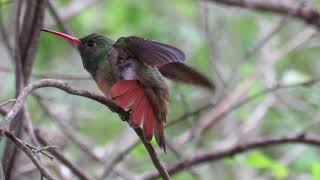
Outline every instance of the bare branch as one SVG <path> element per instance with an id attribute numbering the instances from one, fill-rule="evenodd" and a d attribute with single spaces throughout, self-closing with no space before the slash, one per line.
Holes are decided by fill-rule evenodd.
<path id="1" fill-rule="evenodd" d="M 211 161 L 215 161 L 220 160 L 224 158 L 233 156 L 242 153 L 255 149 L 260 148 L 277 145 L 280 145 L 294 143 L 310 145 L 315 146 L 320 146 L 320 137 L 308 137 L 302 134 L 292 135 L 292 136 L 273 138 L 268 138 L 260 140 L 256 140 L 252 142 L 244 144 L 234 146 L 230 148 L 218 151 L 215 151 L 197 154 L 192 157 L 191 158 L 179 161 L 168 168 L 169 175 L 173 175 L 187 168 Z M 159 178 L 158 173 L 154 173 L 142 178 L 145 180 L 150 180 Z"/>
<path id="2" fill-rule="evenodd" d="M 254 10 L 269 12 L 276 13 L 283 15 L 289 15 L 299 19 L 303 21 L 308 24 L 312 24 L 318 28 L 320 28 L 320 14 L 317 10 L 310 6 L 304 5 L 306 6 L 301 6 L 300 4 L 295 1 L 289 1 L 267 0 L 269 1 L 261 0 L 209 0 L 204 0 L 207 1 L 214 2 L 219 4 L 238 7 Z"/>
<path id="3" fill-rule="evenodd" d="M 98 95 L 89 91 L 77 89 L 72 87 L 66 83 L 58 80 L 46 79 L 38 81 L 31 83 L 25 87 L 16 100 L 16 102 L 12 108 L 7 114 L 4 120 L 0 123 L 3 125 L 8 123 L 15 117 L 22 107 L 24 103 L 27 96 L 34 90 L 44 87 L 54 87 L 63 90 L 68 93 L 80 96 L 86 97 L 93 100 L 97 101 L 107 106 L 111 111 L 116 112 L 122 116 L 124 117 L 128 117 L 128 114 L 121 108 L 115 105 L 112 101 L 108 100 L 103 96 Z"/>

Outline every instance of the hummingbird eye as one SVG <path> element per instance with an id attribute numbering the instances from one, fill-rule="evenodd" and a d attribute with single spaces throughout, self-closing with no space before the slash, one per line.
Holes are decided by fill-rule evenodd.
<path id="1" fill-rule="evenodd" d="M 85 43 L 87 45 L 85 46 L 92 47 L 96 46 L 96 43 L 94 41 L 90 40 Z"/>

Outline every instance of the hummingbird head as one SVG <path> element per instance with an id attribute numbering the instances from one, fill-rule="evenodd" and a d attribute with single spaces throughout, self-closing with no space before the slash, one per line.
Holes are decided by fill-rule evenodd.
<path id="1" fill-rule="evenodd" d="M 82 58 L 84 68 L 88 71 L 94 76 L 99 64 L 101 61 L 106 62 L 107 54 L 111 49 L 114 42 L 110 39 L 105 36 L 93 33 L 85 37 L 80 39 L 80 44 L 78 44 L 78 49 L 80 54 Z"/>
<path id="2" fill-rule="evenodd" d="M 109 50 L 111 50 L 114 41 L 105 36 L 93 33 L 80 39 L 71 36 L 63 33 L 50 30 L 43 29 L 42 31 L 50 33 L 60 37 L 76 45 L 81 56 L 84 68 L 92 75 L 94 76 L 100 62 L 102 61 L 106 61 L 106 57 Z"/>

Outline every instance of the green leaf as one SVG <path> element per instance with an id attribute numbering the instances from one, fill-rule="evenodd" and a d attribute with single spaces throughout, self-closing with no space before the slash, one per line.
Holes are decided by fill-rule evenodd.
<path id="1" fill-rule="evenodd" d="M 276 179 L 283 179 L 287 178 L 289 173 L 287 167 L 286 167 L 282 164 L 278 162 L 274 162 L 271 167 L 272 171 L 273 174 Z"/>
<path id="2" fill-rule="evenodd" d="M 268 156 L 261 152 L 257 151 L 258 152 L 251 153 L 247 159 L 246 162 L 247 165 L 251 167 L 262 168 L 267 168 L 271 166 L 272 165 L 272 161 Z"/>
<path id="3" fill-rule="evenodd" d="M 312 180 L 319 180 L 320 178 L 320 162 L 316 162 L 318 163 L 314 163 L 311 168 L 312 174 Z"/>

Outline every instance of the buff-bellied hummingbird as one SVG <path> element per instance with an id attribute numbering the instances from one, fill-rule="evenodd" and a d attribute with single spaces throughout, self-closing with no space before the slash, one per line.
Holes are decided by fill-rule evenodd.
<path id="1" fill-rule="evenodd" d="M 63 33 L 50 30 L 42 30 L 65 39 L 76 45 L 81 56 L 84 68 L 88 71 L 96 82 L 99 88 L 104 94 L 108 98 L 112 99 L 116 104 L 126 110 L 130 110 L 129 124 L 134 128 L 141 126 L 143 127 L 144 136 L 146 141 L 150 141 L 154 135 L 159 146 L 165 150 L 164 123 L 166 122 L 167 110 L 167 105 L 169 101 L 169 91 L 164 77 L 174 80 L 202 86 L 213 91 L 215 87 L 213 83 L 200 73 L 185 64 L 185 54 L 177 48 L 161 43 L 136 36 L 122 37 L 115 41 L 105 36 L 97 34 L 91 34 L 83 38 L 79 39 Z"/>

